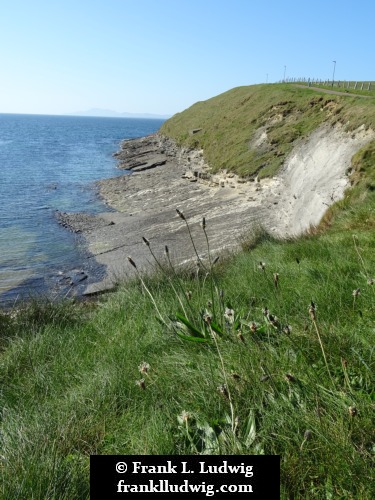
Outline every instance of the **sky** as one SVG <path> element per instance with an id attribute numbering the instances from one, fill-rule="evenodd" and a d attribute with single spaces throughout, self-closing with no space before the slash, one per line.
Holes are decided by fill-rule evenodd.
<path id="1" fill-rule="evenodd" d="M 172 115 L 189 107 L 196 102 L 205 100 L 238 86 L 277 82 L 286 77 L 298 77 L 331 79 L 335 68 L 335 80 L 375 80 L 373 23 L 375 16 L 375 0 L 316 0 L 309 2 L 298 0 L 0 0 L 0 113 L 66 114 L 98 108 L 121 112 Z"/>

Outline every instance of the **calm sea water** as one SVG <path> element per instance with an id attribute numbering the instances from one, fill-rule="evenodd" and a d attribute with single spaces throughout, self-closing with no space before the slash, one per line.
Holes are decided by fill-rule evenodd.
<path id="1" fill-rule="evenodd" d="M 66 273 L 78 266 L 83 258 L 82 249 L 76 236 L 59 226 L 55 217 L 56 210 L 71 212 L 83 211 L 93 213 L 108 210 L 100 201 L 94 188 L 94 181 L 123 173 L 116 169 L 116 161 L 112 156 L 123 139 L 139 137 L 152 133 L 159 129 L 164 120 L 28 115 L 0 114 L 0 303 L 9 301 L 38 289 L 46 290 L 51 284 L 51 278 L 57 274 Z"/>

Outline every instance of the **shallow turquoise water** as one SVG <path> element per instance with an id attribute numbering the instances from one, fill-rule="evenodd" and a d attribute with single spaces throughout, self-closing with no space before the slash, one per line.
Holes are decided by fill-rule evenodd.
<path id="1" fill-rule="evenodd" d="M 79 265 L 83 258 L 82 250 L 76 237 L 58 225 L 55 218 L 56 210 L 71 212 L 85 211 L 91 213 L 107 210 L 98 199 L 93 185 L 96 180 L 117 175 L 116 162 L 112 156 L 123 139 L 143 136 L 155 132 L 164 121 L 159 120 L 28 115 L 14 115 L 0 114 L 0 302 L 24 293 L 32 293 L 32 287 L 46 289 L 46 278 L 58 272 L 66 272 Z"/>

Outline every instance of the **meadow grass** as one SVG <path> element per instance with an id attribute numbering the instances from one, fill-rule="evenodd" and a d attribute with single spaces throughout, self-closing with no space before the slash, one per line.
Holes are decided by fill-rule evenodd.
<path id="1" fill-rule="evenodd" d="M 9 315 L 2 312 L 1 393 L 1 493 L 4 498 L 89 498 L 89 454 L 281 454 L 281 485 L 283 498 L 372 498 L 375 492 L 373 479 L 374 437 L 373 433 L 374 387 L 374 329 L 375 287 L 371 280 L 375 269 L 375 242 L 372 231 L 350 232 L 338 230 L 294 240 L 276 242 L 265 235 L 243 243 L 244 251 L 214 265 L 205 262 L 206 269 L 199 273 L 159 272 L 124 285 L 118 291 L 99 300 L 97 304 L 37 302 Z M 195 342 L 200 331 L 205 342 Z M 158 257 L 164 249 L 152 249 Z"/>

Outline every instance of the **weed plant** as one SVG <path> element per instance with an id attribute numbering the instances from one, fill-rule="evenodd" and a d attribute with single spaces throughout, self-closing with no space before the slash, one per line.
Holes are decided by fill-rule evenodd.
<path id="1" fill-rule="evenodd" d="M 280 454 L 282 498 L 340 498 L 369 499 L 374 497 L 374 382 L 375 242 L 372 231 L 353 232 L 336 229 L 321 235 L 308 235 L 298 240 L 275 241 L 259 230 L 243 244 L 244 251 L 230 258 L 216 261 L 211 254 L 209 242 L 209 220 L 202 219 L 202 230 L 206 236 L 207 257 L 204 261 L 195 247 L 187 217 L 180 211 L 196 263 L 194 270 L 176 268 L 169 258 L 169 248 L 155 248 L 145 235 L 143 240 L 155 261 L 155 273 L 147 277 L 138 272 L 136 258 L 128 258 L 136 278 L 94 305 L 82 303 L 40 304 L 1 314 L 0 395 L 1 412 L 0 435 L 0 494 L 3 498 L 68 499 L 89 497 L 89 454 Z"/>

